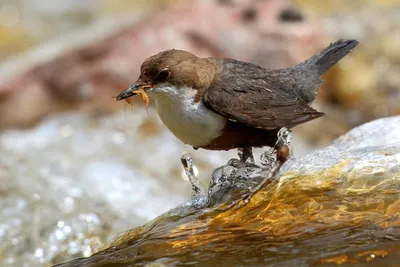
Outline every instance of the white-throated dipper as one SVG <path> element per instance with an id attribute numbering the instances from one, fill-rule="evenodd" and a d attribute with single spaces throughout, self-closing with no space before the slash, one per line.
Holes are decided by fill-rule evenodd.
<path id="1" fill-rule="evenodd" d="M 358 40 L 338 40 L 317 54 L 295 66 L 282 69 L 266 69 L 253 64 L 232 59 L 218 58 L 200 58 L 189 52 L 174 49 L 161 52 L 145 60 L 141 67 L 141 74 L 135 83 L 117 96 L 117 100 L 126 99 L 138 93 L 147 94 L 155 99 L 157 110 L 160 118 L 172 133 L 183 142 L 195 148 L 200 148 L 212 150 L 249 149 L 253 147 L 274 146 L 278 138 L 277 133 L 283 127 L 290 128 L 325 115 L 309 106 L 316 96 L 317 92 L 323 81 L 320 76 L 357 46 Z"/>

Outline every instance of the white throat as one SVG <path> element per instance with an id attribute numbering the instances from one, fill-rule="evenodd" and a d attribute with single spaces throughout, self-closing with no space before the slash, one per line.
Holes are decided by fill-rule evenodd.
<path id="1" fill-rule="evenodd" d="M 165 84 L 149 91 L 149 95 L 155 99 L 158 113 L 160 118 L 163 122 L 175 136 L 183 142 L 194 147 L 201 147 L 209 144 L 211 141 L 220 136 L 226 122 L 225 118 L 207 108 L 202 101 L 195 103 L 194 98 L 197 93 L 197 90 L 187 87 L 181 88 Z"/>

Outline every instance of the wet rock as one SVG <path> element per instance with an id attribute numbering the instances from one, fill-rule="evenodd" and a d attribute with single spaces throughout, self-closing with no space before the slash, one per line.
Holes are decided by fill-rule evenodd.
<path id="1" fill-rule="evenodd" d="M 281 169 L 276 180 L 259 191 L 247 202 L 237 202 L 237 206 L 226 202 L 204 209 L 198 209 L 191 201 L 166 213 L 143 226 L 122 234 L 107 248 L 88 258 L 78 259 L 59 266 L 123 266 L 130 264 L 137 266 L 145 266 L 150 263 L 158 263 L 167 265 L 192 264 L 199 266 L 311 266 L 337 264 L 369 264 L 373 266 L 394 266 L 399 261 L 400 243 L 399 229 L 400 225 L 400 117 L 392 117 L 374 121 L 358 127 L 335 141 L 332 145 L 303 157 L 290 159 Z M 239 173 L 229 168 L 221 171 L 230 179 Z M 232 161 L 229 165 L 236 166 Z"/>

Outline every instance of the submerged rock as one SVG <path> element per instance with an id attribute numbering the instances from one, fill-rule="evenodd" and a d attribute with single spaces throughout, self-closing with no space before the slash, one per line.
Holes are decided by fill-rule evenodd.
<path id="1" fill-rule="evenodd" d="M 151 263 L 172 266 L 188 265 L 205 266 L 331 266 L 337 264 L 357 264 L 365 266 L 394 266 L 400 261 L 400 117 L 392 117 L 371 122 L 356 128 L 335 141 L 332 145 L 303 157 L 290 159 L 281 169 L 276 180 L 259 191 L 247 202 L 238 201 L 236 205 L 231 205 L 232 200 L 241 200 L 234 194 L 230 194 L 224 203 L 200 209 L 195 205 L 197 200 L 179 206 L 139 228 L 124 233 L 107 248 L 87 258 L 78 259 L 58 266 L 145 266 Z M 243 175 L 237 171 L 226 171 L 227 179 L 234 180 L 236 175 Z M 254 179 L 262 179 L 255 174 Z"/>

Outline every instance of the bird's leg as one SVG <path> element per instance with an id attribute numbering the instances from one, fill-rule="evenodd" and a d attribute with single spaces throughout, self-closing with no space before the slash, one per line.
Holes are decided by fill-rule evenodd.
<path id="1" fill-rule="evenodd" d="M 205 193 L 201 187 L 198 177 L 195 175 L 193 167 L 193 160 L 190 155 L 186 152 L 185 151 L 181 157 L 181 161 L 186 175 L 192 186 L 192 190 L 191 197 L 193 199 L 197 197 L 205 196 Z"/>
<path id="2" fill-rule="evenodd" d="M 249 201 L 251 197 L 267 185 L 268 185 L 270 181 L 274 179 L 283 164 L 290 158 L 291 152 L 291 140 L 292 138 L 290 132 L 287 128 L 284 127 L 279 130 L 278 134 L 278 139 L 275 144 L 274 147 L 262 154 L 260 158 L 262 165 L 264 165 L 269 172 L 269 174 L 254 188 L 248 193 L 244 195 L 242 199 L 245 203 Z"/>
<path id="3" fill-rule="evenodd" d="M 277 160 L 282 164 L 283 164 L 291 157 L 293 148 L 292 147 L 292 140 L 291 131 L 283 126 L 278 133 L 278 139 L 275 145 L 275 148 L 277 152 Z"/>
<path id="4" fill-rule="evenodd" d="M 277 135 L 278 138 L 274 146 L 267 151 L 262 154 L 260 158 L 261 164 L 265 166 L 267 168 L 271 168 L 275 161 L 279 161 L 282 164 L 287 161 L 290 157 L 292 152 L 292 147 L 291 143 L 292 137 L 289 130 L 285 127 L 284 127 L 279 130 L 279 131 Z"/>
<path id="5" fill-rule="evenodd" d="M 238 148 L 238 155 L 240 159 L 241 162 L 245 163 L 249 163 L 254 164 L 254 158 L 252 152 L 252 147 L 246 147 L 244 148 Z"/>

